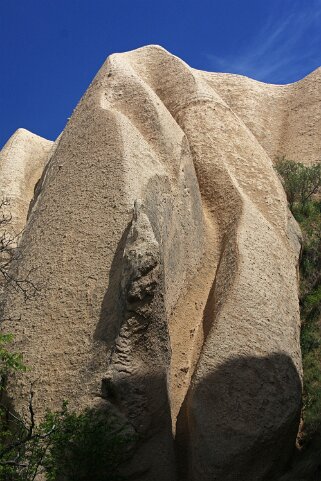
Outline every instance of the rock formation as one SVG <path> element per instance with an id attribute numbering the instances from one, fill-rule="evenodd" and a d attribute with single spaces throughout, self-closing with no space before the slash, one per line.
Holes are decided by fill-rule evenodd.
<path id="1" fill-rule="evenodd" d="M 57 409 L 65 398 L 78 411 L 99 401 L 111 405 L 128 419 L 140 436 L 136 452 L 124 471 L 137 481 L 257 481 L 270 480 L 285 468 L 295 443 L 301 408 L 301 370 L 297 268 L 300 245 L 300 231 L 288 210 L 285 195 L 272 163 L 277 154 L 309 162 L 321 159 L 321 117 L 315 105 L 321 95 L 320 69 L 298 83 L 285 86 L 266 85 L 240 76 L 196 71 L 160 47 L 150 46 L 126 53 L 109 56 L 77 107 L 53 150 L 47 141 L 26 141 L 16 156 L 5 146 L 0 166 L 2 183 L 9 162 L 15 163 L 1 190 L 14 198 L 19 184 L 19 208 L 14 214 L 18 226 L 26 225 L 19 247 L 20 256 L 13 269 L 22 278 L 32 272 L 32 281 L 38 288 L 38 294 L 22 303 L 17 292 L 7 292 L 3 328 L 15 334 L 15 343 L 32 369 L 17 379 L 10 389 L 17 410 L 24 411 L 31 382 L 35 382 L 35 409 L 39 418 L 46 408 Z M 31 193 L 37 183 L 33 199 Z"/>
<path id="2" fill-rule="evenodd" d="M 18 236 L 25 226 L 30 203 L 33 197 L 35 186 L 41 176 L 48 159 L 53 143 L 29 132 L 24 129 L 18 129 L 13 135 L 0 152 L 0 166 L 1 171 L 0 186 L 0 199 L 8 201 L 6 209 L 12 218 L 10 225 L 11 234 L 15 237 Z"/>

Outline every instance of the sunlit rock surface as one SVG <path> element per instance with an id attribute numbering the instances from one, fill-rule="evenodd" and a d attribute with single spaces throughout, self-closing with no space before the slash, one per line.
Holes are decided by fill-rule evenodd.
<path id="1" fill-rule="evenodd" d="M 39 289 L 35 296 L 24 303 L 18 293 L 8 291 L 3 328 L 15 334 L 16 347 L 32 369 L 20 376 L 10 388 L 17 410 L 25 411 L 31 382 L 35 382 L 35 409 L 39 419 L 46 408 L 57 409 L 65 398 L 75 410 L 106 402 L 126 417 L 140 436 L 135 456 L 123 469 L 137 481 L 264 481 L 282 471 L 294 447 L 301 409 L 301 367 L 297 273 L 300 233 L 287 208 L 286 197 L 272 164 L 277 154 L 308 162 L 321 159 L 320 115 L 315 106 L 321 95 L 320 70 L 296 84 L 284 86 L 267 85 L 240 76 L 196 71 L 161 47 L 149 46 L 130 52 L 110 56 L 97 74 L 53 149 L 48 141 L 37 141 L 42 155 L 35 155 L 36 168 L 26 181 L 18 180 L 22 208 L 14 214 L 18 226 L 23 226 L 30 211 L 20 245 L 20 257 L 12 270 L 22 278 L 31 272 L 32 281 Z M 13 165 L 5 191 L 16 196 L 16 179 L 25 178 Z M 11 155 L 5 146 L 1 177 L 2 182 Z M 21 147 L 20 159 L 28 154 L 32 141 Z"/>

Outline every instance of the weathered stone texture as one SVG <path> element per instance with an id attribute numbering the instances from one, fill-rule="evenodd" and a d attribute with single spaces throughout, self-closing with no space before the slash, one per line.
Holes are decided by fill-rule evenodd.
<path id="1" fill-rule="evenodd" d="M 24 129 L 18 129 L 7 142 L 0 152 L 0 200 L 8 199 L 8 208 L 6 209 L 12 217 L 12 221 L 10 225 L 13 235 L 19 235 L 25 225 L 30 203 L 33 197 L 35 186 L 41 176 L 53 145 L 53 142 L 44 139 Z"/>
<path id="2" fill-rule="evenodd" d="M 64 398 L 76 409 L 95 405 L 98 397 L 125 416 L 141 436 L 135 456 L 124 470 L 138 481 L 233 481 L 264 481 L 284 469 L 294 445 L 301 407 L 301 370 L 297 268 L 300 244 L 298 227 L 288 211 L 285 195 L 272 163 L 277 154 L 309 162 L 320 158 L 320 116 L 314 105 L 321 94 L 319 70 L 297 84 L 285 86 L 266 85 L 240 76 L 196 71 L 160 47 L 151 46 L 109 57 L 83 97 L 50 155 L 48 142 L 39 143 L 44 157 L 50 158 L 36 190 L 20 245 L 21 255 L 16 269 L 21 278 L 32 270 L 32 280 L 40 289 L 37 295 L 24 304 L 14 292 L 7 295 L 5 328 L 15 334 L 15 343 L 32 369 L 17 379 L 12 389 L 17 409 L 24 409 L 31 381 L 35 381 L 35 408 L 39 418 L 46 408 L 57 408 Z M 24 207 L 19 214 L 20 225 L 24 224 L 32 193 L 44 165 L 44 159 L 23 188 Z"/>

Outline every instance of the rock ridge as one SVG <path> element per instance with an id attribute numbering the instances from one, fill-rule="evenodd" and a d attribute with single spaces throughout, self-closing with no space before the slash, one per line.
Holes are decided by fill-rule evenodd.
<path id="1" fill-rule="evenodd" d="M 283 472 L 294 448 L 300 415 L 302 370 L 299 340 L 300 326 L 297 277 L 300 232 L 287 207 L 286 197 L 272 163 L 278 154 L 309 162 L 320 160 L 320 116 L 317 106 L 321 93 L 321 79 L 318 70 L 299 83 L 283 86 L 266 85 L 237 75 L 200 72 L 158 46 L 148 46 L 130 52 L 111 55 L 102 66 L 55 145 L 37 139 L 40 163 L 32 177 L 22 177 L 24 208 L 15 215 L 24 229 L 19 248 L 21 254 L 16 267 L 20 277 L 32 271 L 34 280 L 40 287 L 39 294 L 24 304 L 16 293 L 8 292 L 6 296 L 4 328 L 14 333 L 16 346 L 33 370 L 18 378 L 10 388 L 17 410 L 24 411 L 30 383 L 36 380 L 35 408 L 40 418 L 46 408 L 57 409 L 64 398 L 77 410 L 95 405 L 98 399 L 126 417 L 140 437 L 133 459 L 122 469 L 136 481 L 205 481 L 216 480 L 264 481 Z M 13 157 L 2 150 L 0 159 Z M 21 163 L 28 162 L 22 148 Z M 1 160 L 0 169 L 6 169 L 6 161 Z"/>

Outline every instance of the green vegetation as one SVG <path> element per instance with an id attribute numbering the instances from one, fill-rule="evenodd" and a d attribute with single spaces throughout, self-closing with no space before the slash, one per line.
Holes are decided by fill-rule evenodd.
<path id="1" fill-rule="evenodd" d="M 305 432 L 309 436 L 321 428 L 321 295 L 321 203 L 320 198 L 321 176 L 321 164 L 308 166 L 288 160 L 283 157 L 276 163 L 276 168 L 281 177 L 291 210 L 301 228 L 303 236 L 303 245 L 300 266 L 300 294 L 302 329 L 301 334 L 301 345 L 303 358 L 304 378 L 304 405 L 303 409 Z"/>
<path id="2" fill-rule="evenodd" d="M 321 186 L 321 171 L 320 164 L 316 164 L 309 166 L 307 166 L 301 163 L 288 160 L 284 157 L 277 159 L 276 168 L 282 179 L 283 184 L 287 197 L 290 209 L 295 213 L 303 210 L 306 208 L 309 201 L 314 199 L 315 194 L 317 194 Z"/>
<path id="3" fill-rule="evenodd" d="M 41 426 L 43 432 L 53 431 L 45 458 L 43 463 L 48 481 L 56 481 L 57 477 L 70 481 L 100 481 L 104 480 L 113 481 L 120 481 L 124 479 L 119 473 L 119 468 L 130 455 L 135 443 L 136 437 L 130 427 L 106 410 L 86 410 L 80 414 L 69 411 L 65 402 L 60 413 L 52 413 L 48 412 L 44 422 Z"/>
<path id="4" fill-rule="evenodd" d="M 23 363 L 22 356 L 21 354 L 13 353 L 8 350 L 7 345 L 12 342 L 13 338 L 12 334 L 6 334 L 0 333 L 0 391 L 4 388 L 6 381 L 8 375 L 13 371 L 24 371 L 27 369 Z"/>
<path id="5" fill-rule="evenodd" d="M 311 480 L 321 479 L 320 471 L 321 467 L 321 197 L 321 164 L 308 166 L 288 160 L 283 157 L 276 164 L 276 170 L 280 175 L 288 200 L 290 209 L 301 228 L 303 236 L 303 243 L 300 264 L 300 298 L 302 327 L 301 332 L 301 343 L 304 378 L 303 407 L 303 447 L 301 455 L 291 475 L 283 478 L 287 480 Z"/>
<path id="6" fill-rule="evenodd" d="M 120 481 L 124 479 L 119 473 L 119 468 L 130 455 L 135 442 L 135 437 L 131 429 L 117 418 L 107 411 L 87 410 L 79 414 L 69 410 L 65 402 L 60 412 L 48 411 L 43 422 L 38 427 L 34 423 L 33 413 L 29 426 L 22 418 L 2 410 L 2 428 L 0 434 L 0 481 L 33 481 L 38 473 L 43 473 L 46 480 L 51 481 L 61 480 L 72 481 Z"/>

